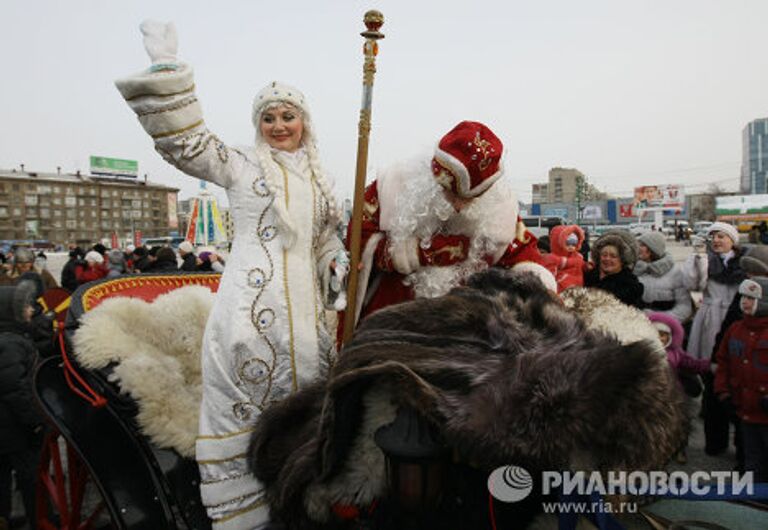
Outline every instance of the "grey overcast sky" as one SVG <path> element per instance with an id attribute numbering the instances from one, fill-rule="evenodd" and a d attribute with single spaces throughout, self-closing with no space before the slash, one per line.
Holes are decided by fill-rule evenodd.
<path id="1" fill-rule="evenodd" d="M 507 173 L 521 199 L 529 201 L 531 184 L 544 181 L 551 166 L 578 167 L 594 185 L 612 193 L 629 194 L 635 185 L 681 183 L 692 193 L 713 182 L 735 190 L 741 168 L 741 130 L 750 120 L 768 116 L 768 70 L 766 63 L 768 0 L 504 0 L 468 1 L 363 0 L 221 1 L 3 0 L 0 39 L 0 168 L 19 167 L 40 171 L 88 169 L 89 154 L 134 159 L 151 180 L 180 188 L 182 199 L 196 193 L 197 182 L 164 163 L 113 85 L 113 80 L 149 66 L 138 27 L 144 18 L 175 22 L 179 36 L 179 58 L 195 67 L 197 89 L 209 127 L 231 146 L 251 143 L 250 105 L 255 92 L 274 78 L 299 87 L 308 97 L 319 137 L 321 156 L 341 198 L 352 194 L 362 73 L 362 16 L 367 9 L 378 8 L 385 16 L 374 95 L 369 179 L 388 163 L 429 152 L 439 137 L 463 118 L 486 122 L 505 143 Z"/>

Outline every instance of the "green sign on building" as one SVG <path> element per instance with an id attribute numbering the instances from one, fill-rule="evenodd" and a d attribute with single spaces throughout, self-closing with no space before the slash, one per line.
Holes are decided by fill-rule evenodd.
<path id="1" fill-rule="evenodd" d="M 96 156 L 90 156 L 90 169 L 92 174 L 99 175 L 119 176 L 126 177 L 136 178 L 138 174 L 138 162 L 133 160 L 127 160 L 104 157 Z"/>

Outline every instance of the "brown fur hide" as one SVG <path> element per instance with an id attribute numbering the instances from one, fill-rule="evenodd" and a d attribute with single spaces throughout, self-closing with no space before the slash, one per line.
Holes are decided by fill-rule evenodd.
<path id="1" fill-rule="evenodd" d="M 515 463 L 531 469 L 616 470 L 660 469 L 679 446 L 685 434 L 682 398 L 666 361 L 649 341 L 623 345 L 614 337 L 588 328 L 584 321 L 547 292 L 533 275 L 491 270 L 472 277 L 467 285 L 437 299 L 424 299 L 386 308 L 366 318 L 343 350 L 330 378 L 273 406 L 262 415 L 253 438 L 249 456 L 253 472 L 266 486 L 274 513 L 291 527 L 308 528 L 326 518 L 329 502 L 366 503 L 383 492 L 384 462 L 382 456 L 360 453 L 381 451 L 361 440 L 392 419 L 395 405 L 405 404 L 419 410 L 463 461 L 484 470 Z"/>

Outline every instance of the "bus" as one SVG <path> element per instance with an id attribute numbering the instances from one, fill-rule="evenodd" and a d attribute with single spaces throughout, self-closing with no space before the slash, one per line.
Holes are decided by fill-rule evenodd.
<path id="1" fill-rule="evenodd" d="M 538 238 L 545 235 L 549 235 L 549 231 L 555 226 L 566 224 L 565 219 L 559 216 L 523 216 L 522 220 L 526 227 L 534 236 Z"/>
<path id="2" fill-rule="evenodd" d="M 143 238 L 142 244 L 149 248 L 156 246 L 167 246 L 172 248 L 177 249 L 180 244 L 186 239 L 180 236 L 165 236 L 163 237 L 151 237 Z"/>

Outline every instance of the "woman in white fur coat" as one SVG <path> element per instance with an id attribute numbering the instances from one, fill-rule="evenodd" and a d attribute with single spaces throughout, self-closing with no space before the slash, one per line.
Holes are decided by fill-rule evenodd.
<path id="1" fill-rule="evenodd" d="M 706 359 L 712 356 L 716 336 L 719 331 L 730 304 L 737 292 L 740 283 L 746 276 L 739 264 L 741 254 L 738 231 L 734 226 L 723 222 L 715 222 L 708 229 L 709 242 L 706 254 L 696 253 L 690 256 L 683 266 L 684 279 L 688 288 L 693 291 L 703 291 L 703 300 L 695 316 L 689 335 L 687 350 L 693 357 Z"/>
<path id="2" fill-rule="evenodd" d="M 149 69 L 115 83 L 164 159 L 185 173 L 226 188 L 236 229 L 230 257 L 204 334 L 202 356 L 203 394 L 195 456 L 200 467 L 202 500 L 216 529 L 251 529 L 268 525 L 268 512 L 262 486 L 246 468 L 245 453 L 255 420 L 267 406 L 310 383 L 327 370 L 335 353 L 333 340 L 327 331 L 323 308 L 333 302 L 329 285 L 336 256 L 344 249 L 336 234 L 338 211 L 328 182 L 320 169 L 311 120 L 304 96 L 294 88 L 274 82 L 256 95 L 251 116 L 256 130 L 255 146 L 230 148 L 207 129 L 195 91 L 192 68 L 176 60 L 177 40 L 173 25 L 147 21 L 141 25 L 145 47 L 154 64 Z"/>

